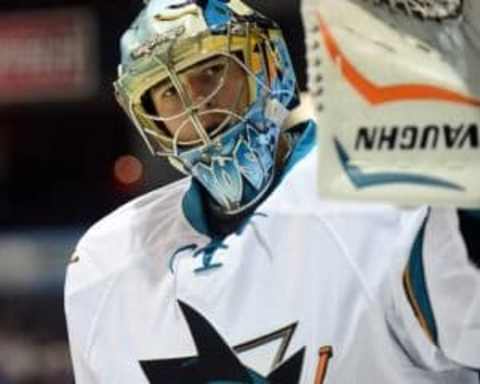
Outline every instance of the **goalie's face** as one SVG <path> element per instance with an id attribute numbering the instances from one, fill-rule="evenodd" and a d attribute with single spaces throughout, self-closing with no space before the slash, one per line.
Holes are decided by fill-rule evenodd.
<path id="1" fill-rule="evenodd" d="M 169 78 L 154 86 L 149 92 L 156 115 L 160 117 L 167 134 L 180 144 L 185 143 L 195 144 L 202 138 L 202 134 L 206 134 L 211 138 L 215 136 L 229 126 L 238 121 L 247 108 L 249 95 L 247 74 L 241 66 L 233 59 L 220 55 L 199 63 L 176 74 L 171 74 Z"/>

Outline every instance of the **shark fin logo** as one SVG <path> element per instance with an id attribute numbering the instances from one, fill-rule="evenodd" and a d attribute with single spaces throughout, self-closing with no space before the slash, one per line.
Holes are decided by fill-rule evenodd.
<path id="1" fill-rule="evenodd" d="M 266 377 L 263 376 L 254 370 L 242 364 L 235 352 L 224 340 L 207 320 L 191 307 L 183 302 L 178 302 L 190 329 L 192 337 L 197 348 L 198 356 L 160 360 L 139 361 L 146 376 L 151 384 L 283 384 L 287 383 L 292 384 L 299 383 L 304 359 L 305 347 L 298 351 L 289 359 L 280 365 Z"/>

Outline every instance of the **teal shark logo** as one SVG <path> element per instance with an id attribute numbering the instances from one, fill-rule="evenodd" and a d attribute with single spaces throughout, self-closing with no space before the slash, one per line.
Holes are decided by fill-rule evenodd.
<path id="1" fill-rule="evenodd" d="M 189 327 L 198 352 L 198 356 L 161 360 L 139 361 L 146 376 L 151 384 L 299 384 L 305 352 L 305 348 L 300 349 L 289 359 L 281 364 L 266 377 L 246 366 L 240 361 L 235 352 L 223 339 L 209 322 L 205 318 L 186 303 L 178 302 Z M 239 348 L 245 348 L 245 344 Z"/>

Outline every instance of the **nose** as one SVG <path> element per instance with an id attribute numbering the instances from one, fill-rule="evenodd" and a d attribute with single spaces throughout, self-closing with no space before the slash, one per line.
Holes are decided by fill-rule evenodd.
<path id="1" fill-rule="evenodd" d="M 194 104 L 197 104 L 207 97 L 207 94 L 209 90 L 209 86 L 208 82 L 206 82 L 204 77 L 200 75 L 196 74 L 192 74 L 187 77 L 187 83 L 189 92 L 192 100 Z"/>

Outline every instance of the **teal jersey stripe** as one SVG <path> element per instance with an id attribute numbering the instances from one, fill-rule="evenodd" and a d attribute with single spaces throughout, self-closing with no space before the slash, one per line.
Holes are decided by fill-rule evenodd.
<path id="1" fill-rule="evenodd" d="M 425 220 L 417 236 L 413 245 L 407 270 L 412 290 L 411 294 L 413 295 L 412 299 L 416 302 L 418 310 L 422 313 L 419 314 L 424 318 L 426 325 L 434 343 L 438 346 L 438 337 L 437 328 L 428 292 L 424 268 L 423 257 L 423 249 L 426 221 Z"/>

